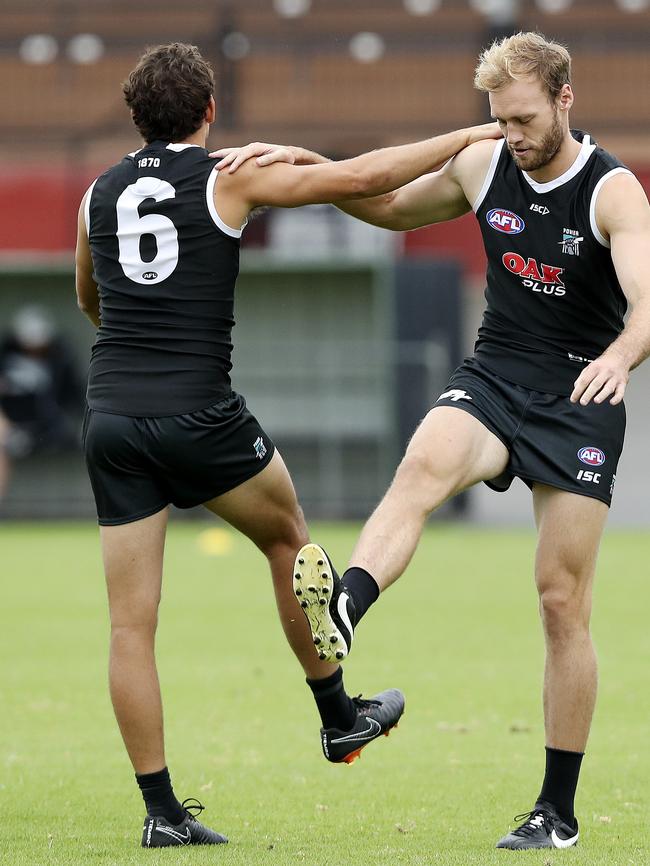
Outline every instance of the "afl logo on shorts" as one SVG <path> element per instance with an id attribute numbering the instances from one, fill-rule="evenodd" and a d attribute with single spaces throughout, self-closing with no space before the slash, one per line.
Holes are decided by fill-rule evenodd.
<path id="1" fill-rule="evenodd" d="M 147 271 L 142 274 L 142 279 L 149 281 L 156 280 L 158 277 L 158 273 L 154 271 Z"/>
<path id="2" fill-rule="evenodd" d="M 606 458 L 604 452 L 598 448 L 591 446 L 584 446 L 577 453 L 578 459 L 585 464 L 592 466 L 600 466 L 604 463 Z"/>
<path id="3" fill-rule="evenodd" d="M 489 211 L 486 218 L 491 227 L 500 232 L 512 235 L 521 233 L 525 228 L 525 223 L 523 219 L 516 214 L 508 210 L 497 208 Z"/>

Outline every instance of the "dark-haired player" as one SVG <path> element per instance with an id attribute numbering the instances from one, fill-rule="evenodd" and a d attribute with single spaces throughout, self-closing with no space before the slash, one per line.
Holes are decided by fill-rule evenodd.
<path id="1" fill-rule="evenodd" d="M 568 50 L 536 33 L 520 33 L 496 43 L 481 56 L 474 85 L 488 92 L 492 114 L 504 132 L 505 142 L 482 141 L 467 148 L 442 169 L 374 200 L 341 204 L 348 213 L 385 228 L 406 230 L 457 217 L 473 209 L 479 222 L 488 259 L 486 309 L 473 356 L 458 369 L 414 435 L 387 494 L 366 525 L 341 582 L 320 547 L 308 544 L 298 556 L 296 589 L 315 584 L 318 590 L 305 610 L 324 659 L 333 657 L 329 647 L 349 649 L 355 625 L 382 591 L 402 574 L 414 553 L 426 516 L 449 497 L 483 480 L 496 490 L 506 490 L 517 475 L 531 488 L 538 536 L 535 576 L 546 643 L 544 686 L 546 773 L 538 799 L 517 828 L 499 841 L 498 848 L 568 848 L 579 840 L 573 802 L 596 699 L 597 667 L 589 629 L 593 578 L 598 548 L 611 500 L 625 430 L 624 394 L 630 371 L 650 355 L 650 208 L 641 186 L 629 170 L 582 133 L 569 131 L 569 110 L 573 104 Z M 301 149 L 256 145 L 224 154 L 233 167 L 261 153 L 260 165 L 283 159 L 305 163 L 324 159 Z M 329 617 L 324 617 L 318 600 L 328 598 Z M 628 300 L 633 308 L 626 326 L 623 320 Z"/>
<path id="2" fill-rule="evenodd" d="M 230 383 L 234 290 L 239 264 L 239 239 L 250 210 L 260 205 L 295 206 L 384 193 L 428 171 L 473 141 L 501 135 L 492 124 L 334 164 L 301 167 L 281 165 L 263 171 L 252 165 L 235 174 L 220 173 L 204 147 L 215 113 L 213 72 L 195 47 L 176 43 L 147 50 L 125 83 L 124 96 L 145 144 L 100 176 L 84 197 L 79 213 L 76 278 L 79 306 L 99 329 L 90 364 L 84 436 L 87 463 L 97 506 L 111 615 L 110 688 L 115 713 L 147 807 L 142 839 L 143 847 L 219 843 L 227 840 L 195 819 L 201 804 L 179 803 L 173 792 L 164 754 L 162 707 L 154 654 L 154 641 L 161 588 L 163 551 L 169 503 L 185 508 L 202 504 L 248 536 L 269 560 L 281 622 L 290 644 L 306 672 L 322 721 L 321 739 L 326 757 L 333 762 L 351 761 L 363 747 L 396 724 L 405 704 L 401 692 L 391 688 L 368 700 L 347 697 L 339 666 L 316 658 L 311 637 L 291 589 L 294 553 L 307 539 L 307 532 L 289 475 L 277 450 Z"/>

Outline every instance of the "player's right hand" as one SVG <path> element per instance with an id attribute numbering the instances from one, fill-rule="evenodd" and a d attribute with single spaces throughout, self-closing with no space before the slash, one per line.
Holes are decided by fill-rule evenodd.
<path id="1" fill-rule="evenodd" d="M 218 171 L 227 168 L 229 173 L 235 172 L 243 163 L 252 158 L 256 158 L 256 165 L 265 166 L 276 162 L 295 163 L 298 149 L 288 146 L 258 142 L 254 142 L 242 147 L 223 148 L 212 152 L 208 155 L 213 158 L 221 157 L 220 162 L 215 166 Z"/>
<path id="2" fill-rule="evenodd" d="M 629 364 L 620 352 L 611 345 L 604 353 L 586 366 L 574 383 L 574 389 L 570 397 L 570 401 L 586 407 L 592 400 L 598 405 L 608 399 L 611 405 L 618 405 L 623 400 L 630 373 Z"/>

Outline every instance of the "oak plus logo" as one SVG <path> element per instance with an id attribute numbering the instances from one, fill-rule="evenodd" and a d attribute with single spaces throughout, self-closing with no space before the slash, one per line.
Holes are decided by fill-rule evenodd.
<path id="1" fill-rule="evenodd" d="M 516 252 L 506 252 L 502 258 L 502 263 L 508 271 L 520 277 L 525 288 L 530 288 L 533 292 L 560 297 L 566 294 L 566 288 L 561 278 L 564 271 L 563 267 L 558 267 L 543 263 L 539 263 L 534 257 L 525 258 Z"/>
<path id="2" fill-rule="evenodd" d="M 489 211 L 486 217 L 488 224 L 494 229 L 503 233 L 513 235 L 521 233 L 525 228 L 525 223 L 523 219 L 513 212 L 502 208 L 496 208 Z"/>

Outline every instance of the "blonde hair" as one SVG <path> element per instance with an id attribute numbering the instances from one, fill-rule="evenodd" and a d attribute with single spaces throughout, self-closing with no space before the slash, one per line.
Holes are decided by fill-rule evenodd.
<path id="1" fill-rule="evenodd" d="M 571 58 L 567 49 L 561 44 L 549 41 L 539 33 L 531 32 L 520 32 L 495 42 L 481 53 L 475 73 L 474 86 L 481 91 L 494 92 L 504 87 L 514 80 L 518 80 L 530 75 L 536 76 L 545 88 L 551 100 L 557 98 L 563 86 L 571 81 Z"/>

